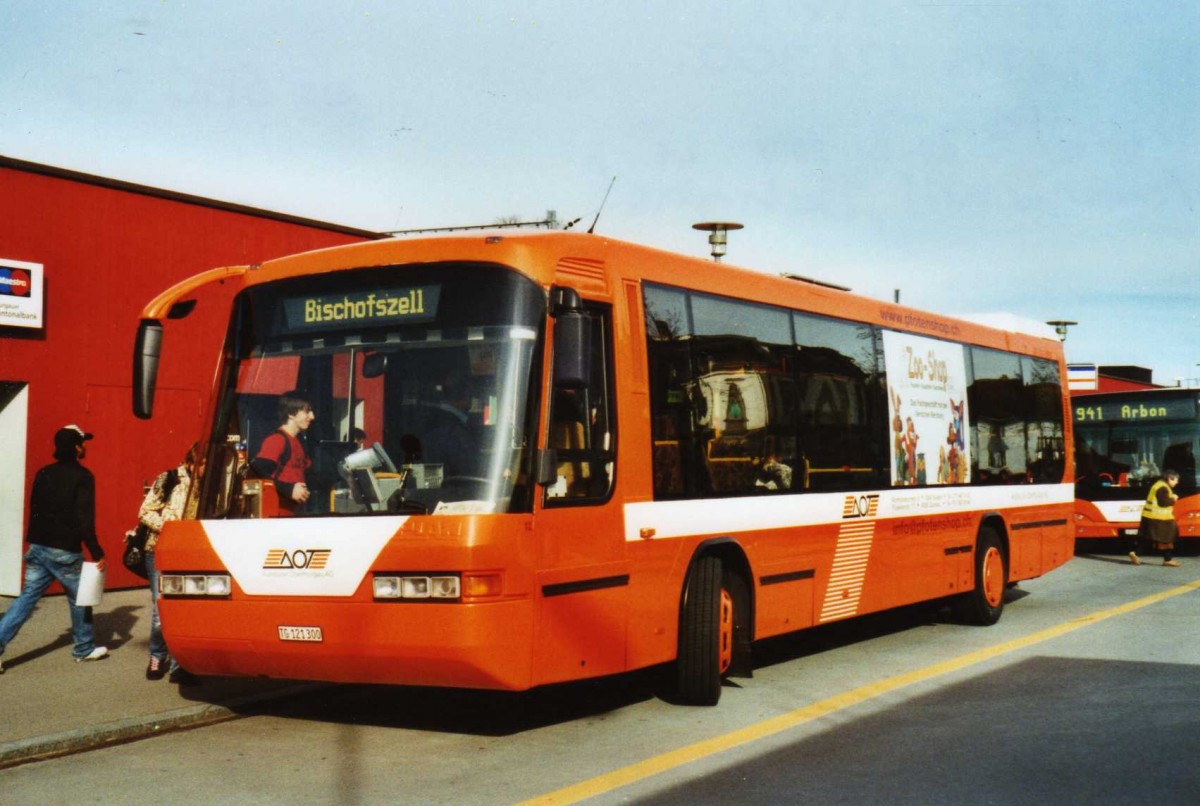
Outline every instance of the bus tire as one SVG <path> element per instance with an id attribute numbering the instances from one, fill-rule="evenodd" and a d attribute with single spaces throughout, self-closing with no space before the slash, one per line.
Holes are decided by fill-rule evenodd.
<path id="1" fill-rule="evenodd" d="M 992 527 L 984 526 L 980 530 L 976 545 L 974 561 L 974 589 L 954 599 L 954 611 L 957 618 L 965 623 L 986 626 L 994 624 L 999 620 L 1003 611 L 1007 583 L 1008 563 L 1000 536 Z"/>
<path id="2" fill-rule="evenodd" d="M 676 702 L 688 705 L 716 705 L 721 695 L 722 678 L 729 668 L 732 659 L 734 614 L 732 597 L 722 584 L 723 572 L 721 559 L 711 556 L 703 556 L 696 561 L 690 574 L 683 597 L 674 692 Z"/>

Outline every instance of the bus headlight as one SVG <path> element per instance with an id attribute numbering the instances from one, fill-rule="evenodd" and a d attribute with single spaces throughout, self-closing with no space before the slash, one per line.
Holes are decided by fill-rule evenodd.
<path id="1" fill-rule="evenodd" d="M 456 575 L 376 575 L 373 579 L 373 592 L 376 599 L 435 600 L 458 600 L 461 595 L 460 577 Z"/>
<path id="2" fill-rule="evenodd" d="M 222 597 L 227 597 L 231 595 L 231 580 L 228 574 L 159 574 L 159 591 L 162 596 L 178 596 L 199 597 L 203 596 Z"/>

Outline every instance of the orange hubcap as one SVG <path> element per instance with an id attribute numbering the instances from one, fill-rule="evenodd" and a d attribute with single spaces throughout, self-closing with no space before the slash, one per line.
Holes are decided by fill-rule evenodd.
<path id="1" fill-rule="evenodd" d="M 726 673 L 732 664 L 734 611 L 733 600 L 727 590 L 722 589 L 720 595 L 719 632 L 719 670 L 722 675 Z"/>
<path id="2" fill-rule="evenodd" d="M 984 597 L 990 607 L 996 607 L 1002 602 L 1004 583 L 1003 559 L 999 549 L 990 546 L 983 559 L 983 577 L 982 581 Z"/>

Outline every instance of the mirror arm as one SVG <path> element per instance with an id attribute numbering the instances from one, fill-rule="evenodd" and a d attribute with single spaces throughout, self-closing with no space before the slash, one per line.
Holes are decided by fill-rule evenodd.
<path id="1" fill-rule="evenodd" d="M 553 485 L 557 480 L 558 474 L 558 464 L 557 451 L 551 448 L 547 448 L 537 452 L 536 483 L 545 486 Z"/>
<path id="2" fill-rule="evenodd" d="M 556 318 L 562 313 L 582 311 L 583 306 L 582 299 L 577 290 L 569 287 L 553 285 L 550 290 L 549 312 L 551 317 Z"/>

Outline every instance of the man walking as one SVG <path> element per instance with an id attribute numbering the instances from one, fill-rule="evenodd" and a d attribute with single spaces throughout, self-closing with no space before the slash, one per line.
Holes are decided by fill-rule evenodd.
<path id="1" fill-rule="evenodd" d="M 0 619 L 0 656 L 15 637 L 46 590 L 55 580 L 61 583 L 67 594 L 74 643 L 73 656 L 77 662 L 100 660 L 108 655 L 107 647 L 95 646 L 90 609 L 75 605 L 83 561 L 82 545 L 86 544 L 92 557 L 103 571 L 104 554 L 96 536 L 94 522 L 95 484 L 93 474 L 79 463 L 86 455 L 85 442 L 94 437 L 76 425 L 69 425 L 58 430 L 54 437 L 56 462 L 39 469 L 32 486 L 23 590 Z M 0 661 L 0 674 L 4 670 Z"/>

